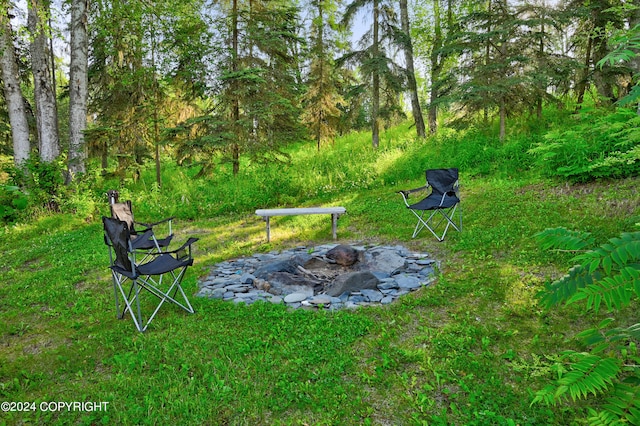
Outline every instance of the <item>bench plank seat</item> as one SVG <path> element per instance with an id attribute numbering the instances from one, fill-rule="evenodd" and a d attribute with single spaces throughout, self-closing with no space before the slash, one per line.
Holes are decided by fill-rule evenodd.
<path id="1" fill-rule="evenodd" d="M 275 216 L 306 215 L 315 214 L 331 214 L 332 218 L 332 229 L 333 239 L 337 240 L 337 220 L 340 215 L 346 213 L 346 209 L 343 207 L 311 207 L 307 208 L 290 208 L 268 209 L 259 209 L 255 211 L 256 215 L 263 217 L 266 223 L 267 241 L 270 242 L 270 217 Z"/>

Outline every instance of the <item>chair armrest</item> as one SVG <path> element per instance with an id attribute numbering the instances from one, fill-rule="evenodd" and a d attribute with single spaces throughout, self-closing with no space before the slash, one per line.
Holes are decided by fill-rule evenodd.
<path id="1" fill-rule="evenodd" d="M 409 206 L 409 202 L 408 201 L 410 194 L 418 192 L 424 191 L 429 188 L 430 184 L 427 184 L 421 187 L 407 190 L 401 190 L 396 192 L 401 195 L 402 195 L 403 199 L 404 202 L 407 207 Z"/>
<path id="2" fill-rule="evenodd" d="M 457 197 L 459 198 L 460 196 L 460 185 L 458 180 L 457 179 L 453 186 L 454 191 Z"/>
<path id="3" fill-rule="evenodd" d="M 399 193 L 408 198 L 409 195 L 413 193 L 423 191 L 429 188 L 430 185 L 428 184 L 421 187 L 407 190 L 396 191 Z"/>
<path id="4" fill-rule="evenodd" d="M 185 248 L 190 247 L 194 243 L 200 239 L 198 238 L 191 237 L 181 246 L 178 248 L 174 250 L 164 252 L 164 254 L 170 253 L 168 254 L 173 254 L 185 249 Z"/>
<path id="5" fill-rule="evenodd" d="M 135 223 L 143 226 L 147 228 L 150 228 L 157 225 L 167 222 L 171 222 L 174 218 L 175 217 L 168 217 L 170 218 L 163 219 L 159 221 L 151 223 L 138 222 L 136 221 Z"/>
<path id="6" fill-rule="evenodd" d="M 184 244 L 178 248 L 174 250 L 166 252 L 164 253 L 174 254 L 176 259 L 179 260 L 192 259 L 192 249 L 191 247 L 194 242 L 198 241 L 198 238 L 190 237 Z"/>

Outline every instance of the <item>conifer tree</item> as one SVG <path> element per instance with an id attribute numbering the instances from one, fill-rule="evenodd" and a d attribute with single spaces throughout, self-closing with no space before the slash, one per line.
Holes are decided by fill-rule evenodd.
<path id="1" fill-rule="evenodd" d="M 342 21 L 344 25 L 349 25 L 360 11 L 365 10 L 369 7 L 372 12 L 371 17 L 371 29 L 363 35 L 360 44 L 362 48 L 349 53 L 341 58 L 340 62 L 353 61 L 359 65 L 364 84 L 369 88 L 371 103 L 369 118 L 371 124 L 372 138 L 372 144 L 375 149 L 379 146 L 381 89 L 383 84 L 382 79 L 386 81 L 386 87 L 399 90 L 404 85 L 398 84 L 401 73 L 387 52 L 387 46 L 395 41 L 395 36 L 398 32 L 398 19 L 395 7 L 395 2 L 388 0 L 356 0 L 347 5 Z"/>
<path id="2" fill-rule="evenodd" d="M 310 4 L 315 7 L 316 14 L 311 22 L 310 65 L 306 92 L 303 99 L 304 103 L 304 110 L 301 118 L 309 130 L 317 145 L 319 151 L 322 143 L 333 141 L 336 135 L 341 113 L 339 107 L 344 105 L 345 101 L 339 92 L 339 83 L 333 56 L 337 53 L 337 40 L 336 36 L 337 28 L 336 16 L 337 12 L 337 2 L 333 0 L 312 0 Z"/>

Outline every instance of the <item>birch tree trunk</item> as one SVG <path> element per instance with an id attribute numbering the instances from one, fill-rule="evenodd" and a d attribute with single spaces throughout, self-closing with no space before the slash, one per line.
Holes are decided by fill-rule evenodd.
<path id="1" fill-rule="evenodd" d="M 34 82 L 34 94 L 36 110 L 36 120 L 40 159 L 45 162 L 50 162 L 56 159 L 60 153 L 57 119 L 57 111 L 55 94 L 52 85 L 52 70 L 50 61 L 47 32 L 46 16 L 48 9 L 48 3 L 44 3 L 40 0 L 29 0 L 28 21 L 28 27 L 32 38 L 30 49 Z"/>
<path id="2" fill-rule="evenodd" d="M 13 143 L 14 164 L 18 167 L 22 166 L 29 156 L 30 147 L 29 140 L 29 130 L 26 110 L 25 105 L 20 87 L 19 74 L 12 37 L 12 30 L 9 18 L 9 9 L 6 1 L 1 1 L 2 11 L 0 14 L 0 54 L 1 60 L 0 65 L 2 72 L 2 79 L 4 83 L 4 93 L 8 111 Z"/>
<path id="3" fill-rule="evenodd" d="M 408 83 L 408 87 L 410 92 L 412 111 L 418 137 L 424 138 L 426 135 L 426 130 L 418 95 L 417 84 L 415 76 L 413 49 L 411 38 L 410 26 L 408 12 L 407 0 L 400 0 L 401 21 L 402 31 L 406 34 L 407 40 L 404 50 Z"/>
<path id="4" fill-rule="evenodd" d="M 84 133 L 87 123 L 87 112 L 88 78 L 87 74 L 88 60 L 87 15 L 87 6 L 88 0 L 73 0 L 71 7 L 71 32 L 70 37 L 71 41 L 70 54 L 70 80 L 69 84 L 70 96 L 69 148 L 68 165 L 68 179 L 72 180 L 75 174 L 86 172 L 86 150 L 84 138 Z"/>

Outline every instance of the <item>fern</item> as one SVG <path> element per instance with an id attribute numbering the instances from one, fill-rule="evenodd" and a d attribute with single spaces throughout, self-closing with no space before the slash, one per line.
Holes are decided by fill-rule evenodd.
<path id="1" fill-rule="evenodd" d="M 640 339 L 640 324 L 619 328 L 611 328 L 615 318 L 606 318 L 595 327 L 579 333 L 577 337 L 589 348 L 590 352 L 565 351 L 563 361 L 568 363 L 566 370 L 558 369 L 560 376 L 555 382 L 538 391 L 532 403 L 555 404 L 559 401 L 583 399 L 593 395 L 605 395 L 606 401 L 601 410 L 589 409 L 589 424 L 594 425 L 608 425 L 626 423 L 640 425 L 640 371 L 635 343 Z M 603 303 L 609 311 L 613 312 L 629 305 L 634 297 L 640 297 L 640 231 L 623 234 L 596 248 L 577 255 L 572 260 L 578 264 L 570 269 L 567 275 L 546 286 L 545 292 L 540 295 L 540 301 L 547 308 L 562 303 L 586 302 L 586 310 L 600 311 Z M 541 245 L 547 249 L 583 250 L 593 243 L 589 234 L 559 228 L 545 231 L 536 235 Z"/>
<path id="2" fill-rule="evenodd" d="M 586 345 L 595 348 L 590 352 L 597 353 L 605 349 L 608 349 L 618 343 L 622 343 L 615 349 L 624 350 L 627 346 L 624 341 L 636 341 L 640 340 L 640 323 L 624 328 L 618 328 L 606 329 L 614 320 L 613 318 L 608 318 L 604 320 L 595 328 L 584 330 L 576 336 Z"/>
<path id="3" fill-rule="evenodd" d="M 586 299 L 588 309 L 594 309 L 597 313 L 603 300 L 609 310 L 613 308 L 619 309 L 629 303 L 632 295 L 640 296 L 640 281 L 638 272 L 640 271 L 640 232 L 623 233 L 620 238 L 613 238 L 607 243 L 595 249 L 578 255 L 572 260 L 580 263 L 571 268 L 567 275 L 545 286 L 545 290 L 540 295 L 540 299 L 544 307 L 548 308 L 566 302 L 570 303 Z M 567 230 L 563 228 L 556 228 L 543 231 L 535 236 L 544 249 L 558 249 L 574 251 L 582 250 L 594 242 L 590 234 Z"/>
<path id="4" fill-rule="evenodd" d="M 605 390 L 613 384 L 613 380 L 621 370 L 616 359 L 606 357 L 604 358 L 588 353 L 580 353 L 569 351 L 565 355 L 574 360 L 568 373 L 557 381 L 558 386 L 554 396 L 557 399 L 568 396 L 573 400 L 585 398 L 590 393 L 595 395 Z"/>
<path id="5" fill-rule="evenodd" d="M 587 310 L 593 310 L 597 313 L 603 300 L 606 305 L 608 310 L 616 309 L 620 309 L 629 304 L 633 294 L 640 296 L 634 289 L 640 287 L 640 270 L 630 267 L 625 267 L 618 274 L 611 276 L 607 276 L 599 280 L 580 289 L 567 302 L 571 303 L 582 300 L 587 300 Z"/>
<path id="6" fill-rule="evenodd" d="M 570 299 L 580 290 L 594 283 L 593 275 L 581 265 L 577 265 L 570 269 L 567 275 L 551 283 L 545 284 L 545 289 L 538 295 L 543 306 L 547 309 L 562 303 L 566 302 Z"/>
<path id="7" fill-rule="evenodd" d="M 580 251 L 592 246 L 594 243 L 594 238 L 587 232 L 572 231 L 562 227 L 557 228 L 550 228 L 535 234 L 534 237 L 542 247 L 545 250 Z"/>
<path id="8" fill-rule="evenodd" d="M 632 386 L 621 383 L 615 385 L 609 397 L 607 398 L 602 411 L 595 416 L 589 418 L 590 424 L 602 424 L 609 425 L 614 424 L 627 423 L 636 425 L 640 424 L 640 386 Z"/>
<path id="9" fill-rule="evenodd" d="M 626 265 L 633 266 L 640 269 L 640 232 L 635 232 L 631 233 L 623 233 L 620 238 L 611 238 L 608 243 L 603 245 L 596 249 L 576 257 L 575 260 L 580 261 L 583 266 L 589 266 L 589 271 L 594 272 L 597 268 L 602 268 L 606 274 L 610 274 L 612 269 L 615 265 L 620 268 Z"/>

